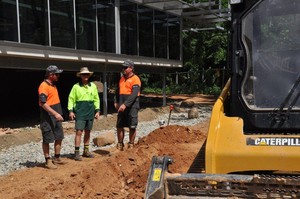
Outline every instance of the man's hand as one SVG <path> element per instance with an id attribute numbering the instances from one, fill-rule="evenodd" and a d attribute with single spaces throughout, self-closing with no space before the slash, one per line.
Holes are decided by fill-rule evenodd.
<path id="1" fill-rule="evenodd" d="M 46 103 L 45 102 L 42 106 L 42 108 L 50 114 L 54 116 L 56 119 L 56 120 L 61 122 L 65 120 L 64 119 L 61 114 L 60 114 L 54 110 Z"/>
<path id="2" fill-rule="evenodd" d="M 123 112 L 126 108 L 126 106 L 127 105 L 123 104 L 119 107 L 118 112 Z"/>
<path id="3" fill-rule="evenodd" d="M 114 103 L 114 106 L 117 111 L 119 108 L 119 104 L 118 103 Z"/>
<path id="4" fill-rule="evenodd" d="M 63 117 L 58 113 L 54 115 L 56 119 L 56 120 L 61 122 L 64 121 Z"/>
<path id="5" fill-rule="evenodd" d="M 94 117 L 96 118 L 94 119 L 99 119 L 100 115 L 100 112 L 96 112 Z"/>
<path id="6" fill-rule="evenodd" d="M 70 120 L 74 120 L 75 118 L 75 114 L 72 112 L 69 113 L 69 118 Z"/>

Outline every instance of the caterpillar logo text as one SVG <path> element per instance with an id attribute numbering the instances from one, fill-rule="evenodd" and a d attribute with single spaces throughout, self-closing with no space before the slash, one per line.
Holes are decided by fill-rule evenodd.
<path id="1" fill-rule="evenodd" d="M 280 138 L 267 137 L 263 138 L 247 138 L 247 145 L 258 146 L 300 146 L 300 139 L 298 138 Z"/>

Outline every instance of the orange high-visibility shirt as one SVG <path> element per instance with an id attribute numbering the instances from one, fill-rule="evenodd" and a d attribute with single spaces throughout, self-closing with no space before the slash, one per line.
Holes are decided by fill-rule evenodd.
<path id="1" fill-rule="evenodd" d="M 58 93 L 56 86 L 52 85 L 45 81 L 43 81 L 40 85 L 38 91 L 39 95 L 44 94 L 47 96 L 47 100 L 46 103 L 50 106 L 57 105 L 55 104 L 60 104 L 60 101 Z M 39 100 L 39 105 L 42 106 L 42 104 Z"/>
<path id="2" fill-rule="evenodd" d="M 121 95 L 128 95 L 132 94 L 132 87 L 135 85 L 139 85 L 137 86 L 141 87 L 141 82 L 138 76 L 137 75 L 133 75 L 132 77 L 126 79 L 123 75 L 119 82 L 119 90 L 120 88 L 119 93 Z M 140 92 L 139 91 L 138 96 L 140 96 Z"/>

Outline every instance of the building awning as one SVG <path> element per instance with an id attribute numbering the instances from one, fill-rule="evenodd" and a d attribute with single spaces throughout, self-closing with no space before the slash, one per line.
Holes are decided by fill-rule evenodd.
<path id="1" fill-rule="evenodd" d="M 109 72 L 116 72 L 120 71 L 121 65 L 126 59 L 130 59 L 134 61 L 137 71 L 142 71 L 150 73 L 157 73 L 158 68 L 170 69 L 175 68 L 182 67 L 182 61 L 178 60 L 170 60 L 151 57 L 147 57 L 101 52 L 97 52 L 54 47 L 43 46 L 21 43 L 23 44 L 12 42 L 0 41 L 0 68 L 29 69 L 44 69 L 44 64 L 41 63 L 50 62 L 53 64 L 63 65 L 65 70 L 69 70 L 71 71 L 84 65 L 89 65 L 89 67 L 95 71 L 100 72 L 106 71 Z"/>
<path id="2" fill-rule="evenodd" d="M 76 64 L 79 66 L 84 65 L 95 66 L 95 71 L 119 71 L 120 64 L 126 59 L 130 59 L 135 62 L 137 71 L 139 69 L 145 72 L 154 73 L 161 72 L 160 68 L 165 69 L 177 69 L 182 67 L 182 60 L 173 60 L 150 57 L 143 57 L 139 56 L 100 52 L 93 52 L 82 50 L 68 49 L 64 48 L 43 46 L 5 41 L 0 41 L 0 60 L 1 58 L 0 68 L 12 68 L 41 69 L 41 62 L 61 63 L 67 67 L 67 69 L 72 70 Z M 191 31 L 208 30 L 221 29 L 218 23 L 230 21 L 230 9 L 222 7 L 221 0 L 197 0 L 199 1 L 194 0 L 192 4 L 182 0 L 129 0 L 132 2 L 171 14 L 182 18 L 182 31 Z"/>
<path id="3" fill-rule="evenodd" d="M 136 3 L 163 11 L 172 14 L 182 17 L 183 21 L 183 30 L 189 30 L 189 29 L 193 30 L 198 29 L 208 29 L 212 28 L 216 29 L 217 23 L 224 22 L 228 22 L 231 20 L 231 16 L 230 9 L 226 7 L 222 6 L 221 1 L 209 0 L 193 1 L 193 3 L 188 3 L 182 0 L 130 0 Z"/>

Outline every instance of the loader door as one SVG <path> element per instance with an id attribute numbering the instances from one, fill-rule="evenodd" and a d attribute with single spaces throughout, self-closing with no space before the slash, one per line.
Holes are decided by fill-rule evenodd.
<path id="1" fill-rule="evenodd" d="M 239 39 L 234 41 L 232 53 L 235 55 L 233 61 L 234 65 L 232 68 L 234 73 L 232 90 L 231 109 L 231 115 L 243 117 L 245 126 L 244 129 L 246 133 L 260 132 L 267 133 L 274 133 L 278 132 L 291 133 L 300 128 L 300 100 L 298 100 L 300 93 L 300 39 L 299 35 L 300 31 L 300 2 L 297 0 L 266 0 L 264 1 L 259 1 L 244 13 L 242 13 L 237 24 L 233 28 Z"/>

